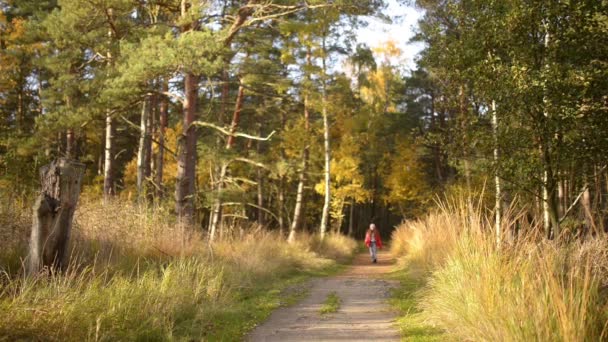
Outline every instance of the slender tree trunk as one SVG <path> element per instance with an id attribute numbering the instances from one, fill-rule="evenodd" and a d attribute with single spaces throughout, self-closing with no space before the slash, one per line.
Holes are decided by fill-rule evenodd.
<path id="1" fill-rule="evenodd" d="M 261 168 L 257 168 L 257 179 L 258 177 L 257 186 L 257 197 L 258 213 L 257 218 L 258 224 L 262 226 L 265 225 L 265 219 L 264 215 L 265 215 L 263 208 L 264 208 L 264 193 L 263 195 L 264 179 L 263 171 Z"/>
<path id="2" fill-rule="evenodd" d="M 156 189 L 157 193 L 157 197 L 160 198 L 164 195 L 163 177 L 164 169 L 164 163 L 165 135 L 167 126 L 168 118 L 168 98 L 165 96 L 163 96 L 160 103 L 159 116 L 159 133 L 158 137 L 159 141 L 159 147 L 157 157 L 155 177 Z M 163 93 L 168 91 L 168 81 L 163 79 L 162 88 Z"/>
<path id="3" fill-rule="evenodd" d="M 461 85 L 459 89 L 460 108 L 461 120 L 461 127 L 463 134 L 463 163 L 465 178 L 466 186 L 468 191 L 471 192 L 471 174 L 469 157 L 468 144 L 468 112 L 466 102 L 466 96 L 465 92 L 464 85 Z"/>
<path id="4" fill-rule="evenodd" d="M 257 171 L 257 201 L 258 211 L 257 220 L 259 225 L 264 226 L 266 222 L 265 221 L 265 214 L 263 209 L 264 207 L 264 195 L 263 191 L 264 185 L 264 170 L 258 166 Z M 260 140 L 257 143 L 257 154 L 260 155 L 262 153 Z M 261 127 L 260 125 L 259 134 L 261 137 Z"/>
<path id="5" fill-rule="evenodd" d="M 585 225 L 586 231 L 592 231 L 595 233 L 597 233 L 592 212 L 591 201 L 591 196 L 589 186 L 587 181 L 585 181 L 585 189 L 582 196 L 581 203 L 585 220 Z"/>
<path id="6" fill-rule="evenodd" d="M 279 174 L 278 195 L 278 215 L 279 233 L 281 237 L 283 237 L 285 226 L 285 217 L 284 213 L 285 201 L 285 177 L 283 173 Z M 281 126 L 283 132 L 286 125 L 286 119 L 285 112 L 281 110 Z M 285 150 L 283 146 L 281 146 L 280 151 L 281 161 L 286 161 L 286 155 Z"/>
<path id="7" fill-rule="evenodd" d="M 304 193 L 309 159 L 310 147 L 307 141 L 303 150 L 302 159 L 302 166 L 300 171 L 296 196 L 296 203 L 294 209 L 294 213 L 288 238 L 288 243 L 293 243 L 295 240 L 296 233 L 301 227 L 303 221 L 303 217 L 302 213 L 303 209 Z M 308 93 L 304 93 L 304 117 L 305 131 L 308 133 L 310 129 L 309 97 Z M 312 64 L 311 60 L 312 56 L 310 47 L 309 49 L 308 47 L 306 57 L 307 65 L 309 68 Z M 307 79 L 310 80 L 310 75 L 307 73 Z"/>
<path id="8" fill-rule="evenodd" d="M 591 196 L 588 171 L 589 169 L 586 164 L 584 167 L 585 172 L 584 173 L 584 181 L 583 185 L 584 189 L 583 195 L 581 199 L 581 205 L 583 210 L 583 214 L 585 222 L 585 227 L 587 232 L 592 231 L 593 233 L 597 233 L 597 227 L 596 227 L 593 215 L 591 201 Z"/>
<path id="9" fill-rule="evenodd" d="M 138 152 L 137 165 L 137 187 L 138 197 L 140 200 L 143 199 L 145 190 L 145 171 L 146 167 L 145 162 L 147 159 L 146 155 L 147 151 L 146 147 L 148 138 L 148 123 L 149 107 L 146 98 L 142 103 L 142 108 L 140 126 L 140 135 Z"/>
<path id="10" fill-rule="evenodd" d="M 25 110 L 24 99 L 23 92 L 24 94 L 23 86 L 24 88 L 23 82 L 24 84 L 23 80 L 20 80 L 19 85 L 18 98 L 17 105 L 17 109 L 16 126 L 18 134 L 24 133 L 23 132 L 24 121 L 25 115 Z"/>
<path id="11" fill-rule="evenodd" d="M 110 114 L 106 114 L 106 126 L 105 147 L 104 180 L 104 200 L 108 200 L 115 195 L 114 176 L 114 132 L 115 132 L 113 119 Z"/>
<path id="12" fill-rule="evenodd" d="M 214 241 L 218 229 L 218 225 L 220 220 L 222 203 L 221 201 L 221 197 L 223 189 L 223 181 L 226 175 L 228 167 L 227 163 L 223 163 L 221 167 L 219 178 L 216 187 L 216 196 L 213 203 L 211 217 L 210 216 L 209 240 Z"/>
<path id="13" fill-rule="evenodd" d="M 556 200 L 556 183 L 554 171 L 552 167 L 551 151 L 550 142 L 552 138 L 551 132 L 546 132 L 550 120 L 548 91 L 547 84 L 549 64 L 545 62 L 545 69 L 543 78 L 543 126 L 546 130 L 540 134 L 545 135 L 541 138 L 542 144 L 541 148 L 543 167 L 543 214 L 544 226 L 549 235 L 549 238 L 559 237 L 560 231 L 557 205 Z M 551 38 L 547 23 L 545 23 L 545 39 L 544 43 L 545 49 L 549 48 Z"/>
<path id="14" fill-rule="evenodd" d="M 146 149 L 145 171 L 144 169 L 145 176 L 147 180 L 148 185 L 153 184 L 152 172 L 155 170 L 155 165 L 156 159 L 153 154 L 152 141 L 155 134 L 156 126 L 156 117 L 158 110 L 158 103 L 156 93 L 149 96 L 150 105 L 149 103 L 149 111 L 147 123 L 147 130 L 148 134 L 145 147 Z M 147 195 L 149 200 L 153 200 L 153 188 L 149 186 L 151 188 L 147 190 Z M 155 81 L 153 85 L 156 85 Z"/>
<path id="15" fill-rule="evenodd" d="M 177 169 L 176 204 L 176 211 L 180 220 L 187 224 L 193 224 L 194 220 L 194 204 L 197 151 L 196 152 L 197 134 L 196 128 L 192 124 L 196 118 L 198 87 L 198 77 L 191 73 L 186 73 L 184 80 L 185 93 L 185 97 L 183 105 L 183 132 L 180 143 L 181 147 L 179 153 Z"/>
<path id="16" fill-rule="evenodd" d="M 104 175 L 104 201 L 107 201 L 115 195 L 114 164 L 114 138 L 115 130 L 113 118 L 109 112 L 106 113 L 105 142 L 105 152 Z M 112 55 L 110 51 L 107 52 L 108 68 L 112 62 Z M 112 40 L 113 34 L 112 30 L 108 30 L 108 36 L 109 40 Z M 113 13 L 111 7 L 108 11 L 108 15 L 111 17 Z"/>
<path id="17" fill-rule="evenodd" d="M 240 121 L 240 115 L 242 110 L 244 95 L 244 88 L 242 84 L 240 84 L 238 89 L 237 98 L 230 129 L 230 133 L 232 134 L 236 133 L 236 130 Z M 234 135 L 230 135 L 227 140 L 226 149 L 231 149 L 234 143 L 235 139 Z"/>
<path id="18" fill-rule="evenodd" d="M 351 200 L 349 211 L 349 219 L 348 236 L 351 236 L 351 238 L 353 234 L 354 220 L 354 213 L 355 201 L 353 200 Z"/>
<path id="19" fill-rule="evenodd" d="M 433 148 L 432 146 L 435 170 L 436 176 L 440 184 L 443 184 L 444 180 L 442 169 L 441 152 L 441 146 L 437 143 L 433 143 Z M 432 130 L 436 131 L 438 126 L 437 119 L 435 116 L 435 95 L 431 92 L 431 109 L 430 113 L 431 119 L 431 124 Z"/>
<path id="20" fill-rule="evenodd" d="M 221 225 L 221 218 L 220 220 L 222 203 L 221 197 L 224 186 L 224 181 L 228 171 L 228 162 L 222 162 L 222 165 L 220 169 L 219 178 L 216 187 L 216 196 L 213 203 L 209 229 L 210 233 L 210 241 L 214 240 L 219 225 Z M 240 119 L 240 113 L 241 115 L 244 99 L 244 88 L 242 84 L 240 84 L 238 89 L 236 102 L 231 123 L 230 130 L 231 134 L 236 133 Z M 227 140 L 225 147 L 226 150 L 230 150 L 233 146 L 235 141 L 234 136 L 230 135 Z M 227 97 L 227 89 L 224 87 L 225 96 Z M 227 78 L 224 83 L 227 85 Z"/>
<path id="21" fill-rule="evenodd" d="M 326 58 L 324 53 L 322 60 L 322 112 L 324 136 L 324 155 L 325 159 L 324 170 L 325 190 L 324 203 L 321 220 L 320 229 L 320 239 L 323 240 L 326 233 L 329 219 L 329 213 L 331 201 L 331 195 L 330 191 L 331 187 L 330 167 L 331 159 L 330 138 L 329 129 L 327 94 L 327 77 Z M 325 38 L 323 38 L 323 45 L 322 47 L 324 52 L 326 51 Z"/>
<path id="22" fill-rule="evenodd" d="M 559 217 L 563 216 L 566 208 L 565 201 L 565 180 L 563 177 L 563 172 L 560 177 L 559 175 L 558 178 L 558 190 L 557 188 L 558 194 L 558 215 Z"/>
<path id="23" fill-rule="evenodd" d="M 496 102 L 492 99 L 492 124 L 494 145 L 493 158 L 494 156 L 495 179 L 495 220 L 496 242 L 497 246 L 501 246 L 502 234 L 502 225 L 501 221 L 502 217 L 502 202 L 501 181 L 499 175 L 500 166 L 499 163 L 499 159 L 498 128 L 498 118 L 496 108 Z"/>

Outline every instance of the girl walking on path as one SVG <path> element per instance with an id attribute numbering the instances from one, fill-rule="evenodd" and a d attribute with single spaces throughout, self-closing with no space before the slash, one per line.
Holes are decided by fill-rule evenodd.
<path id="1" fill-rule="evenodd" d="M 377 263 L 377 248 L 382 248 L 382 242 L 378 231 L 374 223 L 371 223 L 369 228 L 366 233 L 365 240 L 366 245 L 369 249 L 371 258 L 373 263 Z"/>

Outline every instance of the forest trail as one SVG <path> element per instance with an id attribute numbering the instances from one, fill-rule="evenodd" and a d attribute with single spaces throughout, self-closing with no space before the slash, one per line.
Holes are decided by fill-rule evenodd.
<path id="1" fill-rule="evenodd" d="M 293 306 L 279 309 L 274 312 L 267 321 L 255 328 L 245 340 L 254 342 L 263 341 L 400 341 L 400 335 L 395 325 L 396 313 L 392 311 L 387 302 L 390 295 L 390 289 L 397 286 L 399 282 L 383 279 L 383 275 L 392 271 L 394 260 L 389 252 L 381 251 L 378 256 L 378 264 L 372 264 L 367 253 L 357 255 L 352 265 L 340 275 L 313 280 L 310 284 L 309 295 L 299 303 Z M 324 303 L 332 292 L 337 295 L 341 302 L 336 312 L 325 314 L 320 313 Z"/>

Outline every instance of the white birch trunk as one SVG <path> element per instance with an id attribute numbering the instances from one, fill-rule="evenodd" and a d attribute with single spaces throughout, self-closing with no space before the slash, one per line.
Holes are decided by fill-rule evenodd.
<path id="1" fill-rule="evenodd" d="M 497 246 L 501 246 L 502 234 L 501 226 L 502 214 L 502 207 L 501 203 L 502 201 L 501 184 L 499 174 L 499 156 L 498 133 L 498 119 L 496 109 L 496 104 L 495 100 L 492 100 L 492 124 L 494 144 L 494 148 L 493 155 L 494 159 L 495 175 L 495 219 L 496 241 Z"/>
<path id="2" fill-rule="evenodd" d="M 141 119 L 140 124 L 140 135 L 138 151 L 137 164 L 137 188 L 138 196 L 141 200 L 144 196 L 145 188 L 144 190 L 145 175 L 145 171 L 146 167 L 145 163 L 147 159 L 146 152 L 146 144 L 148 136 L 148 113 L 147 102 L 145 98 L 142 105 Z"/>
<path id="3" fill-rule="evenodd" d="M 323 240 L 327 231 L 327 229 L 329 218 L 329 212 L 331 199 L 330 186 L 330 171 L 331 153 L 330 146 L 329 125 L 327 109 L 327 92 L 326 85 L 327 79 L 326 58 L 323 54 L 322 63 L 322 78 L 322 111 L 324 135 L 324 158 L 325 156 L 324 170 L 325 190 L 324 203 L 321 220 L 320 229 L 320 239 Z M 323 38 L 323 53 L 326 53 L 325 40 Z"/>

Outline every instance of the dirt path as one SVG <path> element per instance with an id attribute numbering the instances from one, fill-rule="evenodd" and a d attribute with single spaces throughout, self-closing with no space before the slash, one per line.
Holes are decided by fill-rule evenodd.
<path id="1" fill-rule="evenodd" d="M 371 264 L 367 254 L 358 255 L 351 266 L 342 275 L 312 281 L 309 296 L 300 303 L 290 307 L 279 309 L 272 314 L 266 322 L 259 326 L 247 337 L 246 341 L 400 341 L 400 336 L 393 324 L 396 317 L 386 302 L 391 288 L 397 286 L 398 282 L 381 279 L 382 275 L 390 272 L 394 263 L 388 252 L 380 252 L 378 259 L 378 264 Z M 320 311 L 329 294 L 334 292 L 342 300 L 338 312 L 321 315 Z"/>

